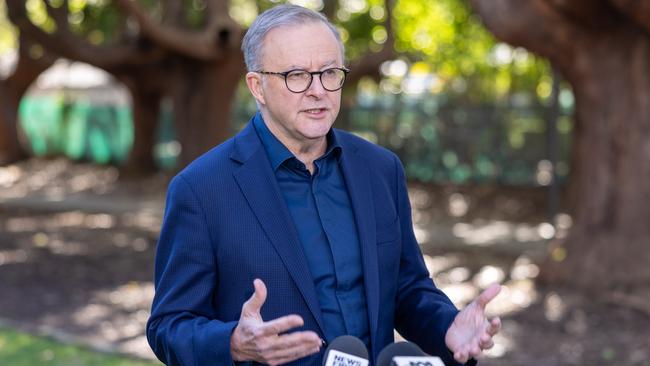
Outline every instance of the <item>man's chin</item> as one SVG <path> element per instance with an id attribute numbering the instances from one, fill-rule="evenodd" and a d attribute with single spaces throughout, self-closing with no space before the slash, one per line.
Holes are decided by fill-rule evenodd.
<path id="1" fill-rule="evenodd" d="M 332 126 L 332 124 L 327 123 L 329 124 L 324 124 L 321 126 L 317 126 L 317 128 L 307 129 L 309 130 L 303 130 L 302 133 L 306 138 L 315 140 L 318 139 L 325 137 L 329 132 Z"/>
<path id="2" fill-rule="evenodd" d="M 307 118 L 301 120 L 300 127 L 301 132 L 306 136 L 315 138 L 323 136 L 327 134 L 331 128 L 334 122 L 331 118 L 325 119 L 311 119 Z"/>

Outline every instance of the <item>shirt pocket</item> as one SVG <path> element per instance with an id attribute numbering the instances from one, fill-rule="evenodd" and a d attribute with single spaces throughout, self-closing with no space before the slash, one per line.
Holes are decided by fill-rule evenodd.
<path id="1" fill-rule="evenodd" d="M 401 235 L 398 217 L 396 215 L 395 218 L 387 223 L 383 223 L 377 222 L 376 235 L 376 241 L 378 245 L 386 244 L 398 241 Z"/>

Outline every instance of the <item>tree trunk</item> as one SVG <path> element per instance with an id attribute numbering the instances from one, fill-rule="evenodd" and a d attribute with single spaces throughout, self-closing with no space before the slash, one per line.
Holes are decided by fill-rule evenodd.
<path id="1" fill-rule="evenodd" d="M 127 161 L 122 170 L 127 176 L 141 176 L 150 174 L 156 171 L 157 167 L 154 160 L 153 151 L 156 141 L 156 131 L 160 115 L 160 106 L 162 98 L 160 93 L 148 89 L 148 84 L 141 84 L 142 80 L 135 83 L 129 83 L 129 90 L 131 90 L 133 114 L 134 142 Z"/>
<path id="2" fill-rule="evenodd" d="M 574 215 L 574 225 L 569 236 L 560 247 L 553 248 L 552 258 L 545 272 L 545 279 L 573 284 L 592 290 L 641 284 L 650 282 L 650 226 L 648 222 L 650 215 L 650 135 L 650 38 L 631 26 L 603 37 L 591 37 L 589 41 L 576 40 L 576 50 L 573 59 L 562 63 L 565 75 L 573 86 L 577 103 L 574 160 L 575 168 L 571 177 L 576 179 L 577 206 Z"/>
<path id="3" fill-rule="evenodd" d="M 27 156 L 26 151 L 20 146 L 18 135 L 18 108 L 21 97 L 3 83 L 0 86 L 0 109 L 0 165 L 10 164 L 19 160 Z"/>
<path id="4" fill-rule="evenodd" d="M 47 11 L 58 29 L 49 33 L 32 23 L 23 2 L 7 2 L 8 18 L 21 29 L 21 34 L 28 34 L 42 43 L 43 48 L 69 58 L 89 63 L 115 75 L 127 85 L 133 94 L 135 138 L 133 152 L 124 170 L 138 175 L 154 170 L 152 153 L 161 97 L 168 97 L 172 100 L 177 131 L 182 147 L 181 166 L 230 135 L 230 112 L 236 86 L 244 68 L 239 46 L 243 34 L 240 26 L 228 16 L 229 0 L 213 0 L 205 2 L 205 25 L 200 29 L 188 26 L 187 19 L 179 19 L 185 7 L 174 0 L 160 1 L 156 8 L 164 14 L 162 23 L 149 15 L 151 7 L 142 7 L 137 1 L 115 0 L 114 4 L 129 20 L 122 23 L 116 34 L 129 34 L 119 41 L 98 45 L 93 44 L 71 32 L 69 8 L 47 6 Z"/>
<path id="5" fill-rule="evenodd" d="M 498 38 L 518 46 L 522 46 L 547 58 L 572 85 L 576 102 L 576 109 L 571 178 L 573 226 L 568 237 L 551 244 L 549 259 L 542 268 L 542 280 L 557 284 L 568 284 L 594 293 L 615 290 L 633 291 L 650 283 L 650 226 L 647 221 L 650 216 L 650 83 L 650 9 L 645 2 L 634 2 L 622 0 L 575 1 L 537 0 L 470 0 L 486 25 Z"/>
<path id="6" fill-rule="evenodd" d="M 178 168 L 181 169 L 197 157 L 231 136 L 231 114 L 234 97 L 238 83 L 244 70 L 241 52 L 230 52 L 218 61 L 207 63 L 196 63 L 192 65 L 183 65 L 182 71 L 177 73 L 171 87 L 171 94 L 173 102 L 173 113 L 176 130 L 181 146 L 181 154 Z"/>
<path id="7" fill-rule="evenodd" d="M 31 84 L 37 79 L 40 74 L 53 64 L 55 58 L 51 55 L 46 53 L 39 58 L 33 58 L 30 54 L 30 48 L 34 45 L 32 41 L 22 34 L 19 38 L 19 53 L 17 63 L 15 69 L 6 79 L 0 81 L 0 165 L 12 163 L 29 156 L 20 143 L 19 132 L 18 122 L 19 124 L 18 113 L 19 105 L 23 96 Z"/>

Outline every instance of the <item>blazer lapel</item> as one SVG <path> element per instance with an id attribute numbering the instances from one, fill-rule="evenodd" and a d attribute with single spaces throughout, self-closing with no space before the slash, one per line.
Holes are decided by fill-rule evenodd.
<path id="1" fill-rule="evenodd" d="M 247 127 L 235 139 L 235 147 L 231 158 L 242 163 L 241 167 L 233 173 L 235 179 L 263 229 L 282 260 L 286 268 L 302 295 L 323 334 L 322 316 L 314 284 L 295 227 L 280 191 L 265 150 L 251 122 Z"/>
<path id="2" fill-rule="evenodd" d="M 355 146 L 350 144 L 344 144 L 348 140 L 334 130 L 337 135 L 337 139 L 343 148 L 341 163 L 343 173 L 351 201 L 357 226 L 361 250 L 366 300 L 367 304 L 370 328 L 371 344 L 375 344 L 378 321 L 379 299 L 379 282 L 377 261 L 376 228 L 373 200 L 368 166 L 363 157 L 359 155 Z"/>

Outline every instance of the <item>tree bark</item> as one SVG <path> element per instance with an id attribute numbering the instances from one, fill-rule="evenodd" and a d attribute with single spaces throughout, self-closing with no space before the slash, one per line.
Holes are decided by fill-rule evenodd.
<path id="1" fill-rule="evenodd" d="M 54 57 L 48 54 L 44 54 L 37 58 L 33 57 L 30 53 L 30 49 L 34 44 L 31 40 L 24 35 L 19 36 L 19 48 L 17 64 L 13 72 L 3 80 L 0 81 L 0 165 L 3 165 L 15 162 L 28 156 L 27 151 L 20 145 L 18 111 L 20 102 L 23 96 L 31 84 L 37 79 L 40 74 L 54 63 Z"/>
<path id="2" fill-rule="evenodd" d="M 126 83 L 131 93 L 132 99 L 132 105 L 134 134 L 133 145 L 127 161 L 122 169 L 125 174 L 129 176 L 147 175 L 156 171 L 157 167 L 154 158 L 153 152 L 156 141 L 156 131 L 160 117 L 160 107 L 162 99 L 161 93 L 155 90 L 151 90 L 140 82 L 134 83 Z"/>
<path id="3" fill-rule="evenodd" d="M 2 100 L 0 114 L 0 165 L 10 164 L 19 160 L 27 156 L 26 152 L 21 146 L 19 142 L 17 124 L 18 126 L 18 108 L 21 97 L 3 83 L 0 83 L 0 100 Z"/>
<path id="4" fill-rule="evenodd" d="M 183 27 L 183 23 L 169 20 L 179 13 L 180 6 L 176 0 L 161 1 L 166 13 L 163 23 L 156 21 L 138 2 L 129 0 L 115 0 L 125 15 L 137 24 L 139 32 L 110 45 L 94 45 L 70 31 L 68 22 L 69 16 L 67 6 L 55 7 L 46 2 L 47 9 L 57 25 L 56 31 L 47 33 L 32 23 L 28 18 L 24 4 L 20 2 L 8 2 L 8 14 L 11 20 L 21 31 L 42 43 L 43 47 L 64 57 L 89 63 L 105 70 L 124 82 L 133 94 L 133 111 L 135 136 L 133 150 L 124 171 L 131 173 L 150 173 L 155 166 L 152 154 L 161 98 L 168 97 L 173 101 L 174 119 L 182 148 L 181 167 L 212 146 L 226 139 L 230 134 L 230 111 L 237 83 L 243 71 L 243 63 L 239 46 L 242 36 L 241 28 L 228 16 L 228 0 L 206 0 L 206 24 L 201 30 Z"/>
<path id="5" fill-rule="evenodd" d="M 586 21 L 581 17 L 579 4 L 572 4 L 570 11 L 559 5 L 569 3 L 549 0 L 473 0 L 473 4 L 487 26 L 498 38 L 549 58 L 552 63 L 572 85 L 576 101 L 576 108 L 571 183 L 576 189 L 570 190 L 575 194 L 574 223 L 568 238 L 551 244 L 549 259 L 542 269 L 542 280 L 552 283 L 572 285 L 594 293 L 616 289 L 631 289 L 639 285 L 647 286 L 650 276 L 650 226 L 647 222 L 650 215 L 650 185 L 647 178 L 650 174 L 650 36 L 642 28 L 615 12 L 594 13 L 594 9 L 607 7 L 591 7 L 584 12 L 590 16 L 604 18 Z M 607 29 L 597 28 L 592 24 L 608 24 Z M 532 30 L 528 25 L 533 23 L 537 24 Z"/>
<path id="6" fill-rule="evenodd" d="M 577 52 L 577 60 L 565 67 L 576 97 L 576 132 L 574 138 L 578 143 L 574 151 L 576 168 L 576 200 L 575 223 L 567 240 L 560 245 L 566 249 L 565 261 L 549 261 L 545 274 L 547 279 L 557 282 L 568 282 L 591 290 L 634 285 L 650 281 L 650 226 L 647 221 L 650 216 L 650 185 L 647 179 L 650 174 L 650 37 L 630 26 L 603 38 L 593 39 Z"/>
<path id="7" fill-rule="evenodd" d="M 171 87 L 170 93 L 173 103 L 173 114 L 177 135 L 181 143 L 181 154 L 179 162 L 180 169 L 197 157 L 231 136 L 231 114 L 234 97 L 238 83 L 244 70 L 243 57 L 240 52 L 233 52 L 217 61 L 210 63 L 197 63 L 188 60 L 186 64 L 175 74 Z"/>

